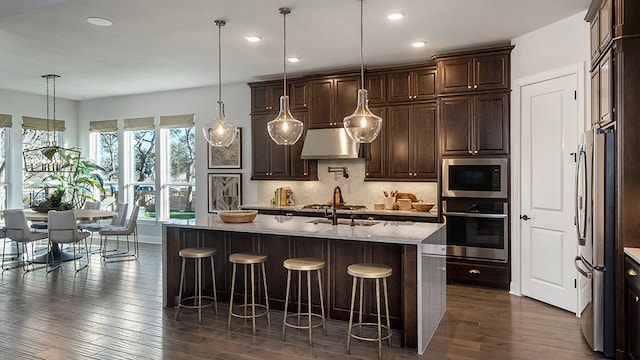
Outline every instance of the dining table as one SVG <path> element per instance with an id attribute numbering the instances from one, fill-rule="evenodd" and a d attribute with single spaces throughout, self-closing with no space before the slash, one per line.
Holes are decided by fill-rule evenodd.
<path id="1" fill-rule="evenodd" d="M 47 263 L 47 256 L 52 256 L 54 262 L 62 262 L 74 260 L 82 257 L 82 253 L 73 253 L 62 251 L 57 243 L 53 243 L 49 252 L 35 257 L 32 261 L 33 263 L 42 264 Z M 73 209 L 77 221 L 93 221 L 109 219 L 114 217 L 118 214 L 113 211 L 89 209 Z M 30 221 L 46 222 L 48 219 L 48 214 L 44 212 L 40 212 L 29 209 L 25 209 L 24 212 L 26 219 Z"/>

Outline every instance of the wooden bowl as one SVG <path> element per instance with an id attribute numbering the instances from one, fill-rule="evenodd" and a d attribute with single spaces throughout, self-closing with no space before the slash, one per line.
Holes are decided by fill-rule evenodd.
<path id="1" fill-rule="evenodd" d="M 412 205 L 413 208 L 420 212 L 427 212 L 431 210 L 433 208 L 435 204 L 431 203 L 417 202 L 413 202 Z"/>
<path id="2" fill-rule="evenodd" d="M 224 210 L 218 212 L 218 215 L 221 220 L 226 223 L 245 223 L 252 222 L 258 214 L 258 210 Z"/>

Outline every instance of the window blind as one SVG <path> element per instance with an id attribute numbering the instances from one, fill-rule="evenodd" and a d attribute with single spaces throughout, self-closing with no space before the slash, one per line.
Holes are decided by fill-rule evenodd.
<path id="1" fill-rule="evenodd" d="M 58 120 L 39 118 L 24 116 L 22 116 L 23 122 L 22 127 L 25 129 L 41 130 L 50 131 L 63 131 L 66 129 L 64 120 Z"/>
<path id="2" fill-rule="evenodd" d="M 124 129 L 128 131 L 141 130 L 150 130 L 154 129 L 154 117 L 145 117 L 143 118 L 138 118 L 124 119 Z"/>
<path id="3" fill-rule="evenodd" d="M 8 127 L 12 127 L 12 116 L 10 115 L 4 114 L 0 114 L 0 127 L 4 128 Z"/>
<path id="4" fill-rule="evenodd" d="M 160 128 L 181 128 L 190 127 L 194 126 L 194 114 L 187 114 L 185 115 L 161 116 L 160 119 Z"/>
<path id="5" fill-rule="evenodd" d="M 90 121 L 89 131 L 94 132 L 116 132 L 118 128 L 118 121 L 116 120 L 103 120 L 99 121 Z"/>

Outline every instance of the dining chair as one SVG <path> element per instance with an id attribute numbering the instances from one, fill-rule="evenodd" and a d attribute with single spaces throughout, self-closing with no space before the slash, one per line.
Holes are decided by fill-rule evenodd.
<path id="1" fill-rule="evenodd" d="M 91 233 L 78 230 L 75 214 L 72 209 L 65 211 L 48 211 L 48 225 L 49 243 L 46 264 L 46 271 L 48 273 L 60 267 L 61 263 L 59 260 L 56 266 L 55 251 L 52 251 L 54 245 L 58 246 L 61 244 L 72 244 L 73 252 L 74 269 L 77 272 L 87 267 L 90 260 L 86 239 L 91 235 Z M 78 243 L 82 240 L 85 242 L 84 247 L 87 260 L 83 266 L 78 267 L 79 260 L 81 256 L 77 252 Z M 50 269 L 50 258 L 55 266 Z"/>
<path id="2" fill-rule="evenodd" d="M 126 222 L 126 218 L 128 207 L 128 203 L 118 203 L 115 208 L 116 216 L 112 218 L 109 224 L 97 222 L 93 224 L 88 225 L 84 230 L 91 232 L 90 244 L 90 248 L 92 248 L 93 234 L 103 229 L 114 228 L 121 228 L 125 226 Z M 103 243 L 101 238 L 99 250 L 91 253 L 95 253 L 102 252 Z M 115 249 L 107 251 L 118 251 L 117 246 Z"/>
<path id="3" fill-rule="evenodd" d="M 141 206 L 135 205 L 128 222 L 126 226 L 109 226 L 102 229 L 98 232 L 101 236 L 102 248 L 102 253 L 101 257 L 103 261 L 108 262 L 124 261 L 133 260 L 137 260 L 139 255 L 138 248 L 137 220 L 140 207 Z M 126 236 L 127 246 L 127 252 L 117 252 L 114 254 L 107 254 L 107 244 L 109 236 L 115 236 L 118 243 L 120 236 Z M 133 248 L 131 250 L 129 238 L 131 235 L 133 238 Z"/>
<path id="4" fill-rule="evenodd" d="M 5 234 L 6 238 L 3 242 L 3 250 L 2 267 L 3 271 L 19 267 L 21 266 L 25 272 L 41 268 L 28 268 L 32 264 L 28 257 L 27 244 L 31 243 L 32 247 L 31 252 L 33 258 L 34 250 L 34 243 L 39 240 L 47 239 L 47 233 L 39 232 L 34 232 L 30 230 L 26 217 L 22 209 L 10 209 L 4 211 L 3 214 L 5 221 Z M 5 266 L 5 253 L 6 239 L 16 243 L 16 250 L 17 262 L 11 266 Z M 20 245 L 22 245 L 22 255 L 20 252 Z M 20 260 L 23 255 L 24 259 Z"/>

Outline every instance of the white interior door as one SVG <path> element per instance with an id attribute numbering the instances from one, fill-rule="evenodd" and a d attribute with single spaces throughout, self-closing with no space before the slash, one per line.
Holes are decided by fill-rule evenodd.
<path id="1" fill-rule="evenodd" d="M 522 294 L 564 309 L 575 312 L 577 308 L 576 272 L 573 263 L 578 248 L 576 231 L 574 225 L 574 213 L 575 165 L 572 153 L 576 152 L 578 141 L 578 103 L 574 96 L 577 86 L 577 74 L 570 74 L 521 87 L 521 160 L 520 164 L 521 182 L 521 205 L 520 214 L 522 276 Z M 525 214 L 529 220 L 523 219 Z"/>

